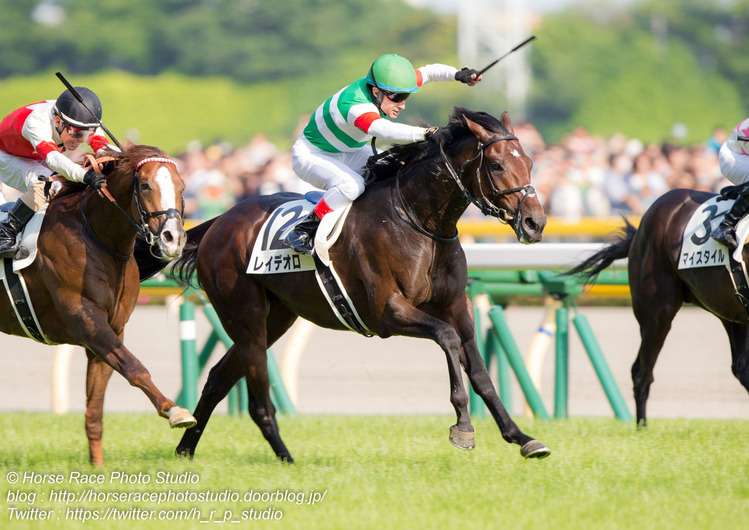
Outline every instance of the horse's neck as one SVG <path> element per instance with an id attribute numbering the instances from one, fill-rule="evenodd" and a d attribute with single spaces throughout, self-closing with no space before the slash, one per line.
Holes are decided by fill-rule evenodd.
<path id="1" fill-rule="evenodd" d="M 107 199 L 97 196 L 91 189 L 82 199 L 82 208 L 85 218 L 82 222 L 87 223 L 94 234 L 107 248 L 121 255 L 128 255 L 132 252 L 136 235 L 135 227 L 127 219 L 124 213 Z M 129 211 L 129 206 L 115 194 L 114 197 L 125 211 Z"/>
<path id="2" fill-rule="evenodd" d="M 424 163 L 404 171 L 400 176 L 400 192 L 406 207 L 412 212 L 425 229 L 438 236 L 445 237 L 450 237 L 454 235 L 457 223 L 469 205 L 469 201 L 464 197 L 455 181 L 444 166 L 444 162 L 438 162 L 439 172 L 435 172 L 435 163 Z M 397 207 L 404 207 L 401 203 Z"/>

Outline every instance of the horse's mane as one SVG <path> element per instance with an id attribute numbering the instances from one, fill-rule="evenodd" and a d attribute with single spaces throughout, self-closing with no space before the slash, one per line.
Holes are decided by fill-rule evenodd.
<path id="1" fill-rule="evenodd" d="M 422 160 L 428 160 L 439 155 L 439 149 L 432 143 L 425 141 L 406 144 L 396 145 L 381 154 L 377 159 L 376 165 L 371 158 L 365 177 L 371 180 L 383 180 L 394 176 L 398 168 L 404 168 Z M 460 107 L 454 107 L 453 112 L 449 118 L 447 126 L 450 130 L 453 138 L 451 144 L 457 144 L 469 137 L 474 137 L 473 132 L 468 127 L 466 119 L 473 121 L 485 129 L 501 134 L 509 133 L 497 118 L 488 113 L 481 111 L 473 111 Z"/>
<path id="2" fill-rule="evenodd" d="M 114 159 L 103 163 L 102 172 L 106 175 L 110 175 L 113 171 L 118 170 L 123 173 L 131 175 L 135 173 L 137 163 L 145 158 L 154 157 L 168 158 L 167 154 L 159 148 L 151 146 L 129 143 L 124 145 L 122 151 L 117 150 L 111 146 L 106 146 L 93 155 L 97 161 L 108 158 Z M 62 181 L 60 190 L 54 197 L 59 198 L 75 193 L 79 193 L 87 186 L 81 183 L 70 181 Z M 87 162 L 83 167 L 88 167 Z"/>

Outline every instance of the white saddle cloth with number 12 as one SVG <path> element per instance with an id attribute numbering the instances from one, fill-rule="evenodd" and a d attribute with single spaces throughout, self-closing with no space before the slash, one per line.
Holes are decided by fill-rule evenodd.
<path id="1" fill-rule="evenodd" d="M 310 213 L 321 196 L 320 192 L 309 192 L 304 199 L 287 202 L 278 207 L 264 223 L 254 244 L 246 272 L 248 274 L 273 274 L 316 270 L 313 256 L 297 253 L 283 244 L 285 238 L 295 225 Z M 329 250 L 340 234 L 346 217 L 350 210 L 351 204 L 345 208 L 331 212 L 324 216 L 316 232 L 315 243 L 315 252 L 324 265 L 330 266 Z"/>

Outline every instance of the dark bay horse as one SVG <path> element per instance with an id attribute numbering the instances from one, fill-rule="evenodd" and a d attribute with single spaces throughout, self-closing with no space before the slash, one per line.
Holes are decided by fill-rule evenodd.
<path id="1" fill-rule="evenodd" d="M 684 303 L 691 303 L 708 311 L 720 319 L 728 335 L 732 354 L 732 371 L 744 387 L 749 391 L 749 315 L 737 297 L 728 271 L 725 266 L 678 269 L 682 237 L 688 221 L 697 209 L 716 194 L 685 189 L 676 189 L 668 192 L 655 201 L 644 215 L 637 230 L 625 219 L 625 226 L 617 239 L 566 273 L 579 274 L 590 280 L 617 259 L 628 258 L 628 270 L 633 312 L 640 326 L 641 344 L 632 369 L 637 426 L 646 426 L 646 406 L 655 364 L 675 316 Z M 749 259 L 749 250 L 744 249 L 744 260 Z M 709 223 L 704 233 L 706 238 L 710 231 Z"/>
<path id="2" fill-rule="evenodd" d="M 84 347 L 88 358 L 86 389 L 87 403 L 85 427 L 88 438 L 91 462 L 97 466 L 103 463 L 101 442 L 104 391 L 114 369 L 146 394 L 162 417 L 168 418 L 173 427 L 187 427 L 195 424 L 194 417 L 158 391 L 145 367 L 123 344 L 123 330 L 136 304 L 140 286 L 138 268 L 133 253 L 136 234 L 140 233 L 158 248 L 165 259 L 175 259 L 181 255 L 186 239 L 182 223 L 181 204 L 184 185 L 173 161 L 161 150 L 148 146 L 130 145 L 121 152 L 107 149 L 100 151 L 93 166 L 106 176 L 108 197 L 100 195 L 92 188 L 65 181 L 60 192 L 49 202 L 38 240 L 38 251 L 34 261 L 21 271 L 45 342 L 52 344 L 67 343 Z M 27 337 L 8 296 L 0 296 L 0 332 Z"/>
<path id="3" fill-rule="evenodd" d="M 448 124 L 454 139 L 444 150 L 425 141 L 390 150 L 400 172 L 374 181 L 355 202 L 340 236 L 330 251 L 332 262 L 365 326 L 380 338 L 396 335 L 427 338 L 436 342 L 446 354 L 450 383 L 450 399 L 457 415 L 457 423 L 450 430 L 450 442 L 463 449 L 474 448 L 474 435 L 468 411 L 468 398 L 460 370 L 462 364 L 476 392 L 484 399 L 506 442 L 520 444 L 523 457 L 543 458 L 551 452 L 545 445 L 521 432 L 502 405 L 477 348 L 471 304 L 466 294 L 467 270 L 465 255 L 457 238 L 456 223 L 472 201 L 485 213 L 512 224 L 519 242 L 539 242 L 547 219 L 530 183 L 531 163 L 514 134 L 507 112 L 499 120 L 487 114 L 456 108 Z M 280 437 L 270 396 L 266 351 L 300 317 L 328 329 L 345 329 L 326 302 L 312 271 L 286 274 L 249 275 L 245 273 L 253 245 L 262 225 L 278 206 L 300 195 L 284 193 L 246 199 L 227 212 L 188 231 L 188 241 L 183 256 L 175 262 L 175 270 L 184 282 L 197 270 L 197 278 L 235 344 L 211 370 L 195 412 L 197 426 L 185 432 L 176 453 L 192 456 L 213 409 L 243 375 L 247 380 L 250 414 L 279 458 L 291 462 L 292 458 Z M 144 279 L 166 265 L 147 254 L 137 260 Z"/>

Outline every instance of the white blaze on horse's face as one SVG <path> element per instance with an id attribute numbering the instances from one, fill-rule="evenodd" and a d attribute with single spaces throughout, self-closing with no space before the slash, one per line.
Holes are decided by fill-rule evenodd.
<path id="1" fill-rule="evenodd" d="M 181 255 L 186 239 L 181 217 L 168 217 L 161 227 L 158 237 L 159 248 L 162 255 L 168 262 L 177 258 Z M 181 212 L 181 204 L 177 204 L 178 192 L 175 187 L 171 172 L 167 166 L 160 166 L 157 171 L 154 179 L 155 187 L 159 189 L 161 201 L 160 211 L 176 210 Z"/>
<path id="2" fill-rule="evenodd" d="M 511 151 L 511 155 L 517 158 L 520 158 L 521 156 L 521 154 L 516 150 L 518 149 L 514 149 Z"/>

